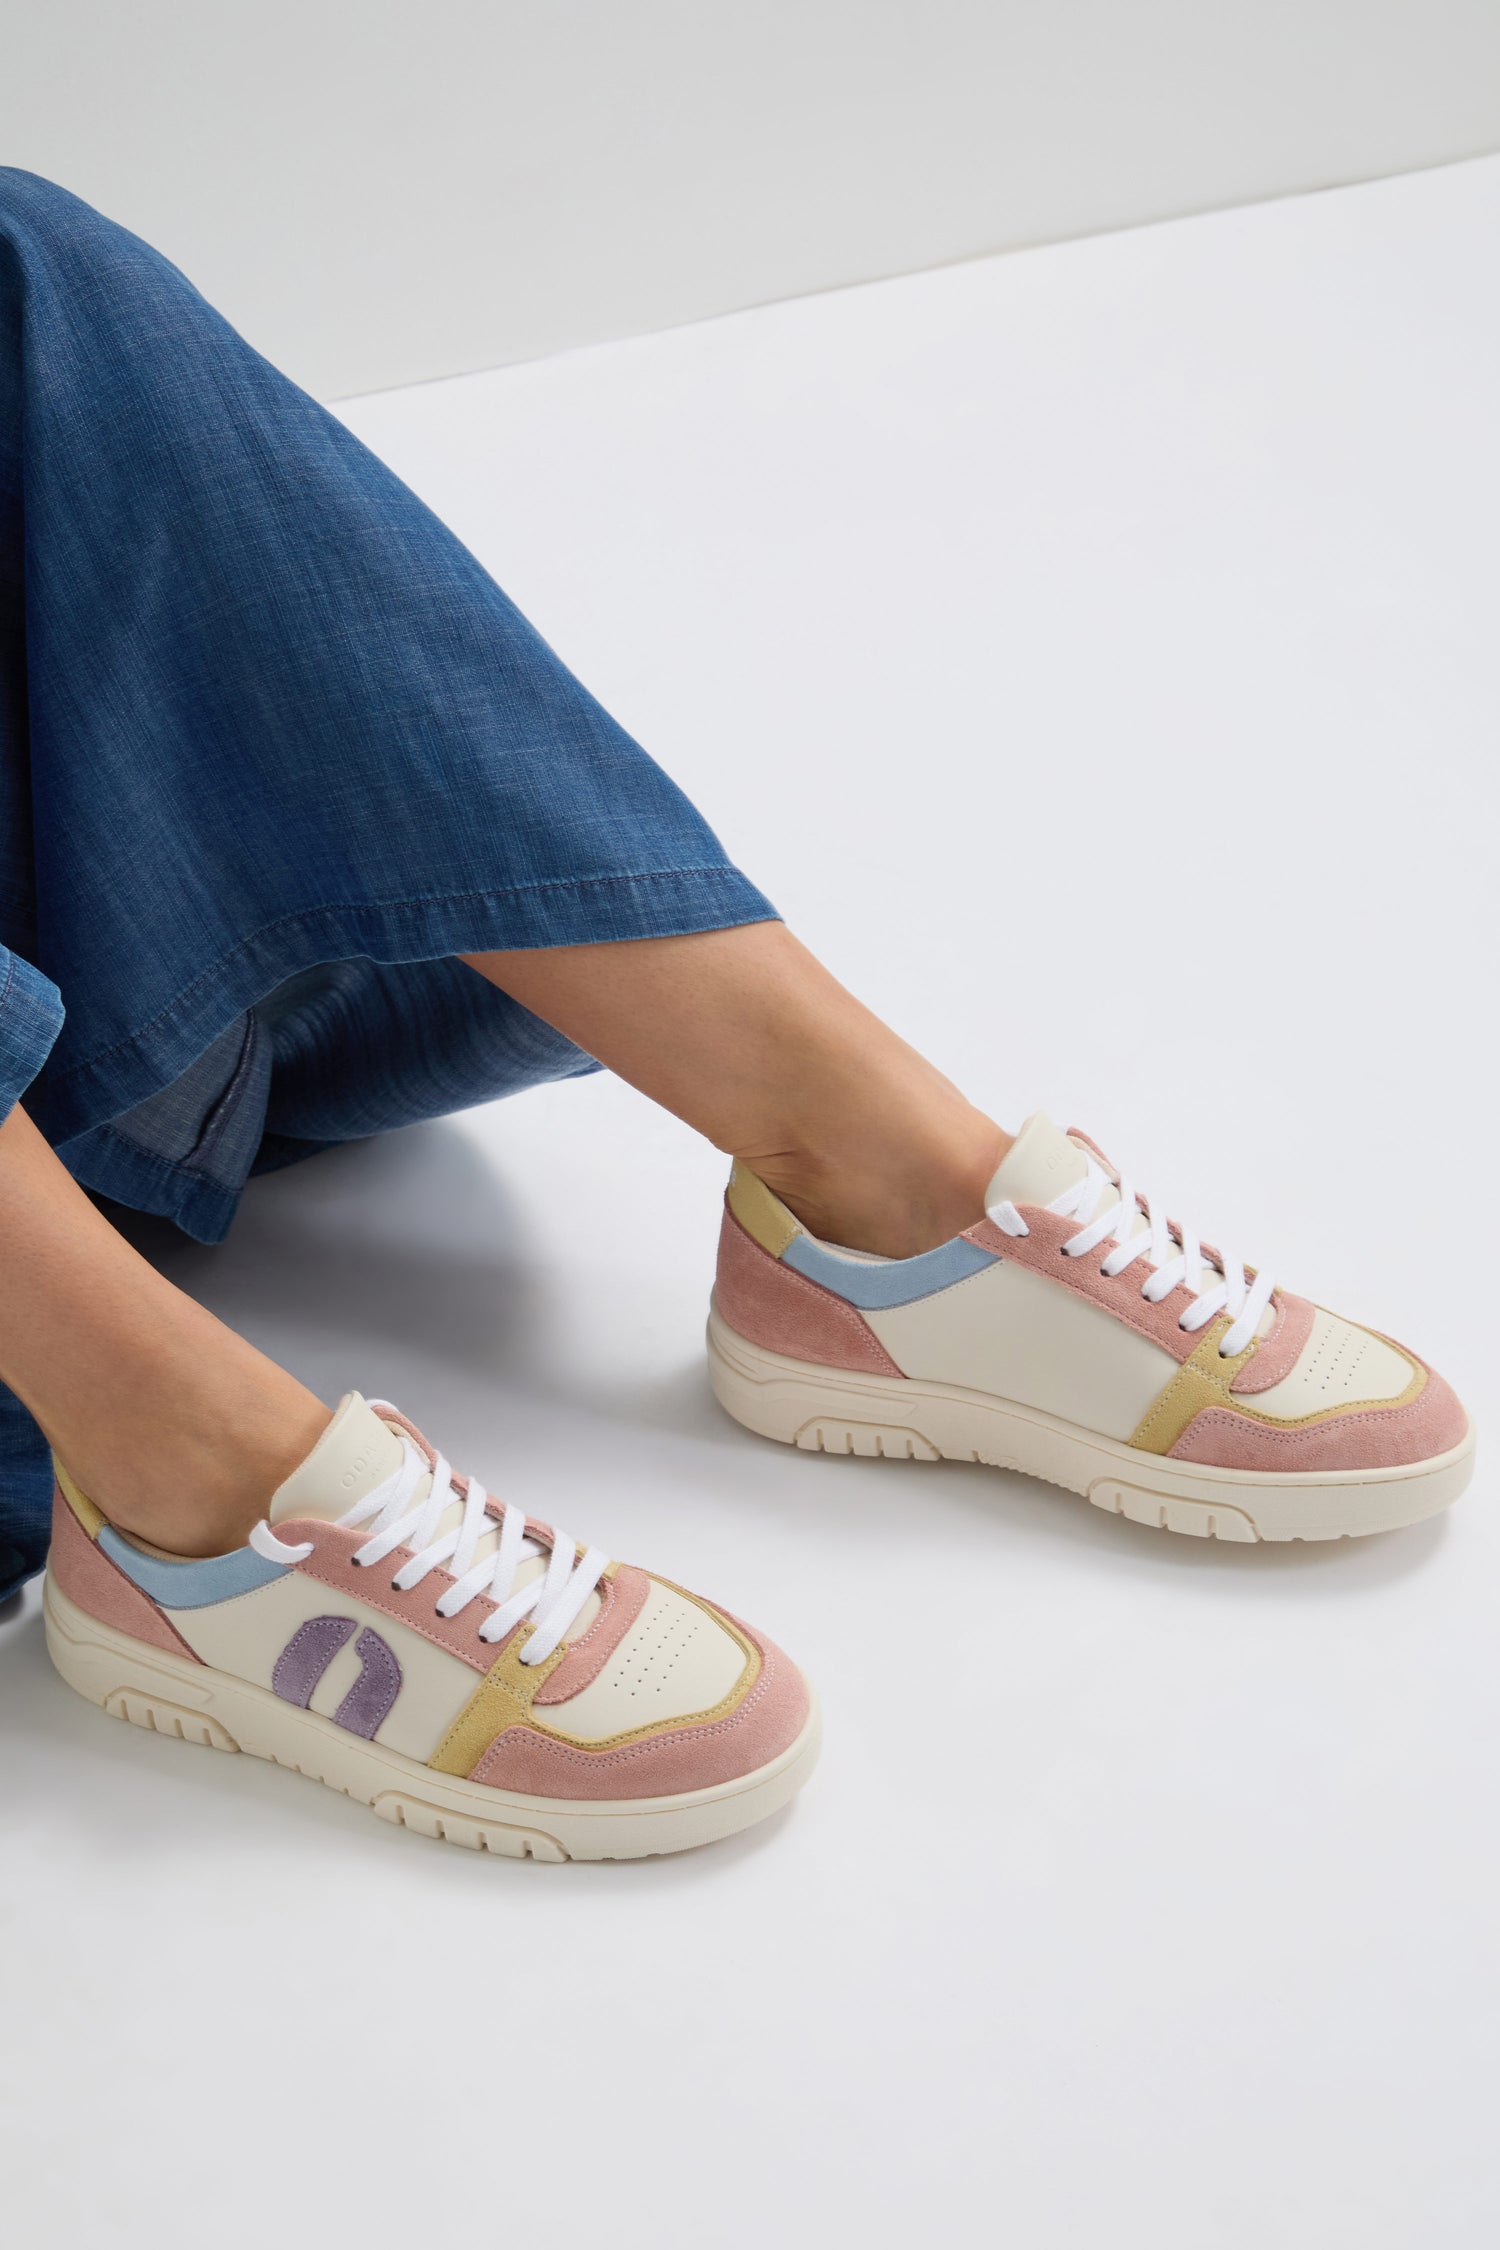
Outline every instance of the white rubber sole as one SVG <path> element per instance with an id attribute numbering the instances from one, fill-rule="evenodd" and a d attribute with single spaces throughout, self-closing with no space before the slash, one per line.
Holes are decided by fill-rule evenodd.
<path id="1" fill-rule="evenodd" d="M 707 1327 L 712 1386 L 722 1406 L 747 1429 L 806 1450 L 891 1458 L 978 1462 L 1046 1480 L 1086 1497 L 1093 1505 L 1154 1528 L 1236 1542 L 1322 1540 L 1361 1536 L 1412 1524 L 1443 1510 L 1459 1497 L 1473 1473 L 1474 1431 L 1450 1452 L 1412 1466 L 1303 1475 L 1251 1473 L 1177 1462 L 1088 1431 L 1029 1407 L 956 1386 L 830 1368 L 773 1353 L 739 1336 L 714 1311 Z"/>
<path id="2" fill-rule="evenodd" d="M 48 1575 L 43 1596 L 48 1651 L 60 1675 L 85 1698 L 137 1726 L 225 1752 L 242 1751 L 295 1771 L 365 1804 L 387 1821 L 444 1841 L 503 1856 L 551 1861 L 639 1858 L 685 1850 L 741 1832 L 778 1810 L 801 1788 L 817 1760 L 821 1725 L 816 1702 L 799 1739 L 775 1760 L 743 1777 L 702 1791 L 656 1799 L 580 1803 L 515 1795 L 440 1773 L 376 1743 L 364 1741 L 317 1714 L 297 1708 L 253 1683 L 155 1649 L 93 1619 L 64 1596 Z"/>

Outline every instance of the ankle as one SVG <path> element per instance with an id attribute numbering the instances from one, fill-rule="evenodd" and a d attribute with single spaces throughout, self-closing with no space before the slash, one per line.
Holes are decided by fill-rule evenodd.
<path id="1" fill-rule="evenodd" d="M 127 1533 L 174 1554 L 201 1556 L 223 1553 L 244 1544 L 253 1525 L 265 1517 L 273 1494 L 310 1451 L 329 1421 L 329 1410 L 288 1376 L 274 1398 L 245 1398 L 201 1415 L 183 1409 L 134 1429 L 79 1430 L 56 1449 L 78 1486 L 111 1522 Z"/>
<path id="2" fill-rule="evenodd" d="M 943 1120 L 943 1130 L 896 1146 L 848 1146 L 835 1150 L 789 1147 L 734 1152 L 791 1210 L 800 1223 L 822 1240 L 887 1257 L 906 1258 L 937 1247 L 985 1217 L 985 1192 L 1013 1137 L 965 1104 L 966 1115 Z"/>

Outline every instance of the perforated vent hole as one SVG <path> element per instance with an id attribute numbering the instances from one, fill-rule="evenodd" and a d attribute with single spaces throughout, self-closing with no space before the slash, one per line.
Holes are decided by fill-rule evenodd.
<path id="1" fill-rule="evenodd" d="M 1321 1391 L 1347 1393 L 1354 1389 L 1358 1371 L 1368 1351 L 1369 1338 L 1354 1327 L 1329 1328 L 1323 1335 L 1308 1371 L 1308 1379 L 1317 1381 Z"/>
<path id="2" fill-rule="evenodd" d="M 631 1698 L 659 1696 L 665 1693 L 670 1676 L 700 1633 L 704 1620 L 695 1612 L 670 1610 L 642 1635 L 621 1678 Z"/>

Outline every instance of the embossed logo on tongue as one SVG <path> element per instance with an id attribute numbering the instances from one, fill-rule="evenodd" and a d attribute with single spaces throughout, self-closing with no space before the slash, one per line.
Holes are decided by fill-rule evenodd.
<path id="1" fill-rule="evenodd" d="M 275 1493 L 268 1519 L 273 1524 L 300 1516 L 334 1520 L 401 1468 L 404 1455 L 402 1438 L 356 1391 L 345 1395 L 330 1424 L 307 1457 Z"/>
<path id="2" fill-rule="evenodd" d="M 1088 1161 L 1084 1153 L 1040 1110 L 1028 1117 L 995 1174 L 985 1195 L 988 1208 L 1003 1202 L 1045 1206 L 1082 1178 Z"/>

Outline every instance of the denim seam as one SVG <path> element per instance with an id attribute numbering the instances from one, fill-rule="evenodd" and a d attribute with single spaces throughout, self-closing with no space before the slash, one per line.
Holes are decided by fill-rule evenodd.
<path id="1" fill-rule="evenodd" d="M 240 1050 L 229 1079 L 205 1118 L 198 1139 L 185 1162 L 185 1168 L 200 1176 L 213 1177 L 213 1161 L 234 1119 L 234 1113 L 247 1079 L 255 1069 L 260 1032 L 254 1009 L 246 1012 Z"/>
<path id="2" fill-rule="evenodd" d="M 91 1129 L 83 1138 L 98 1144 L 105 1153 L 116 1151 L 128 1158 L 131 1176 L 128 1188 L 132 1196 L 147 1186 L 157 1189 L 166 1200 L 162 1205 L 127 1200 L 114 1182 L 101 1188 L 88 1176 L 94 1168 L 84 1165 L 80 1182 L 89 1191 L 167 1219 L 198 1242 L 217 1242 L 237 1209 L 242 1189 L 225 1185 L 222 1181 L 141 1147 L 108 1123 Z M 209 1236 L 197 1231 L 202 1224 L 215 1224 L 220 1232 Z M 67 1154 L 72 1144 L 64 1142 L 58 1152 L 72 1171 Z"/>
<path id="3" fill-rule="evenodd" d="M 624 884 L 680 882 L 707 875 L 729 876 L 753 889 L 741 872 L 726 862 L 698 867 L 649 871 L 592 878 L 556 879 L 484 890 L 422 894 L 386 899 L 363 899 L 330 903 L 297 911 L 261 926 L 217 958 L 154 1015 L 107 1048 L 99 1050 L 63 1071 L 49 1074 L 54 1085 L 62 1085 L 129 1048 L 166 1021 L 205 984 L 209 982 L 240 954 L 249 950 L 271 933 L 328 915 L 363 914 L 413 907 L 460 904 L 469 900 L 495 900 L 549 891 L 583 891 Z"/>
<path id="4" fill-rule="evenodd" d="M 133 1169 L 166 1185 L 176 1184 L 186 1179 L 196 1187 L 200 1185 L 218 1195 L 231 1193 L 213 1173 L 198 1169 L 191 1161 L 197 1147 L 186 1158 L 175 1159 L 145 1147 L 117 1128 L 113 1120 L 92 1128 L 76 1138 L 92 1141 L 95 1137 L 122 1152 L 130 1159 Z M 58 1151 L 66 1158 L 66 1152 L 75 1144 L 64 1141 Z"/>

